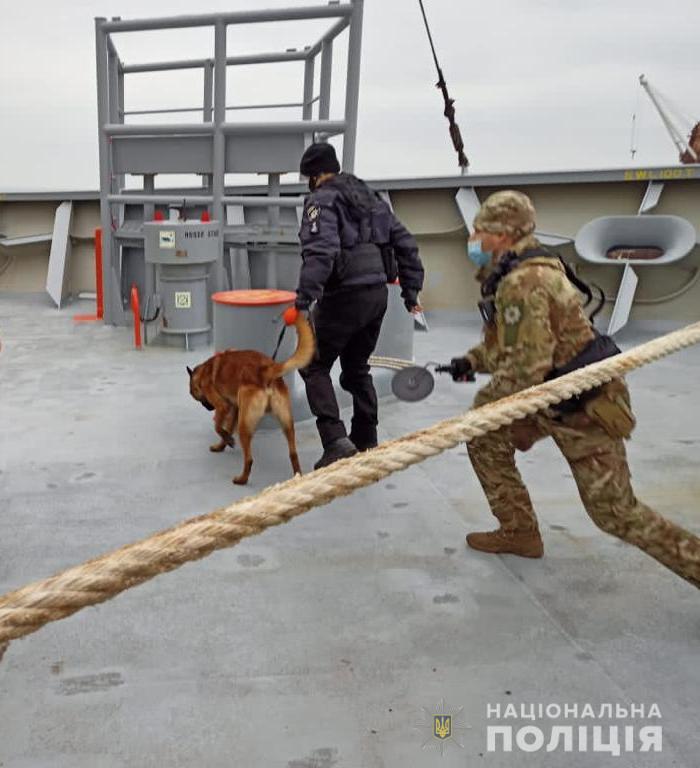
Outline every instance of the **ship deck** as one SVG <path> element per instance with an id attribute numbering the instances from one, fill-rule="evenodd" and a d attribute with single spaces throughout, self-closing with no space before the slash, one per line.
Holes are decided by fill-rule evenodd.
<path id="1" fill-rule="evenodd" d="M 514 754 L 486 752 L 487 707 L 495 704 L 657 703 L 663 716 L 663 754 L 621 753 L 617 766 L 697 766 L 700 613 L 697 591 L 645 555 L 599 531 L 587 518 L 565 461 L 548 440 L 518 459 L 540 517 L 546 555 L 540 562 L 465 550 L 466 531 L 493 527 L 486 503 L 461 447 L 137 588 L 11 644 L 0 668 L 0 765 L 15 768 L 95 768 L 183 766 L 293 768 L 513 765 Z M 240 451 L 210 454 L 211 418 L 188 394 L 185 365 L 201 361 L 207 353 L 154 348 L 135 352 L 127 329 L 72 323 L 72 313 L 91 311 L 84 301 L 57 312 L 44 297 L 6 294 L 0 298 L 0 430 L 0 594 L 287 479 L 290 471 L 284 438 L 274 429 L 255 436 L 252 481 L 245 489 L 230 484 L 240 465 Z M 660 512 L 698 533 L 700 413 L 696 403 L 700 348 L 693 347 L 628 376 L 639 424 L 628 449 L 637 494 Z M 413 405 L 386 399 L 381 404 L 381 438 L 390 439 L 466 410 L 475 390 L 442 377 L 430 399 Z M 417 360 L 448 359 L 474 343 L 479 331 L 475 315 L 443 312 L 430 315 L 431 331 L 415 335 Z M 422 747 L 431 730 L 420 722 L 442 699 L 469 726 L 443 756 Z M 521 766 L 592 766 L 610 757 L 559 751 L 517 755 Z M 302 466 L 309 470 L 320 452 L 314 424 L 307 421 L 296 426 Z M 627 328 L 619 340 L 625 349 L 668 329 L 660 324 Z"/>

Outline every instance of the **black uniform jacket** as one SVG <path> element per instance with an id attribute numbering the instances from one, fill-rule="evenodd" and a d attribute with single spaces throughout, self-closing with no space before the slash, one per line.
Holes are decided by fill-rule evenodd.
<path id="1" fill-rule="evenodd" d="M 387 282 L 387 249 L 392 249 L 404 300 L 408 307 L 415 305 L 423 283 L 424 273 L 415 239 L 395 216 L 385 201 L 364 182 L 352 175 L 341 173 L 324 182 L 305 199 L 303 217 L 299 234 L 303 260 L 297 292 L 297 308 L 307 308 L 311 302 L 338 291 Z"/>

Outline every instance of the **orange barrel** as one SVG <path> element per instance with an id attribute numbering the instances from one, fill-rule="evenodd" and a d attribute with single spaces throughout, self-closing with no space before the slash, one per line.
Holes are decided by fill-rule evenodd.
<path id="1" fill-rule="evenodd" d="M 213 330 L 215 351 L 220 351 L 232 348 L 242 350 L 251 348 L 272 356 L 279 334 L 284 325 L 281 316 L 285 309 L 293 305 L 296 297 L 295 292 L 273 289 L 248 289 L 216 292 L 212 297 L 213 307 Z M 296 343 L 296 335 L 293 330 L 286 334 L 277 356 L 277 360 L 284 360 L 293 353 Z"/>

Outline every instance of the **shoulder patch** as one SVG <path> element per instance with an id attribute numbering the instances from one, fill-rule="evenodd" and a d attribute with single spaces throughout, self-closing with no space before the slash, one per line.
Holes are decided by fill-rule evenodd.
<path id="1" fill-rule="evenodd" d="M 305 213 L 306 219 L 309 225 L 309 233 L 316 236 L 319 232 L 319 220 L 321 210 L 319 205 L 315 203 L 312 203 L 307 206 Z"/>
<path id="2" fill-rule="evenodd" d="M 522 309 L 520 304 L 510 304 L 504 308 L 504 320 L 507 325 L 514 325 L 518 324 L 522 316 Z"/>
<path id="3" fill-rule="evenodd" d="M 507 347 L 517 346 L 519 339 L 519 332 L 523 316 L 523 310 L 524 302 L 520 301 L 516 302 L 511 302 L 506 305 L 503 310 L 503 315 L 504 327 L 502 333 L 503 345 Z"/>

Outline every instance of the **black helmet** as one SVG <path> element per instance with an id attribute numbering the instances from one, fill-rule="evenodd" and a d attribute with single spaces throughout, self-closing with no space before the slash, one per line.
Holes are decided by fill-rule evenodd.
<path id="1" fill-rule="evenodd" d="M 312 143 L 305 151 L 300 162 L 300 173 L 309 178 L 318 176 L 323 173 L 339 173 L 340 167 L 334 148 L 331 144 L 324 143 Z"/>

